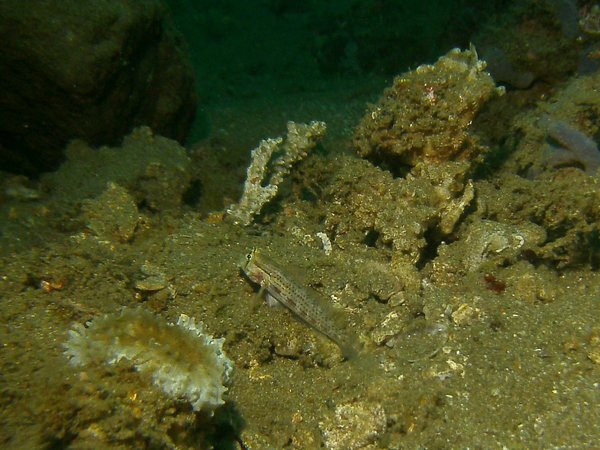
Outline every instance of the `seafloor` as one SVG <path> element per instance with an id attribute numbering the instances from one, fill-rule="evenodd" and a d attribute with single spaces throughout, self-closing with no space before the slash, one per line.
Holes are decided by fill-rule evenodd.
<path id="1" fill-rule="evenodd" d="M 0 375 L 2 379 L 0 447 L 16 449 L 229 448 L 233 449 L 592 448 L 600 443 L 600 184 L 597 172 L 600 164 L 592 138 L 599 134 L 600 74 L 579 75 L 554 85 L 535 85 L 526 91 L 497 92 L 480 65 L 466 78 L 454 77 L 451 67 L 437 69 L 442 81 L 422 89 L 415 88 L 428 70 L 407 73 L 365 112 L 374 86 L 339 83 L 318 93 L 235 101 L 212 108 L 212 134 L 189 151 L 143 127 L 134 131 L 119 148 L 92 149 L 78 140 L 68 147 L 64 164 L 35 183 L 23 177 L 3 175 L 0 208 Z M 73 367 L 63 352 L 70 328 L 125 307 L 141 307 L 172 323 L 183 313 L 203 323 L 207 332 L 221 339 L 235 370 L 224 404 L 213 413 L 195 411 L 185 398 L 173 398 L 127 362 Z M 284 133 L 286 121 L 325 120 L 328 131 L 322 143 L 292 170 L 275 197 L 247 227 L 238 224 L 225 212 L 240 196 L 250 151 L 261 139 Z M 356 337 L 358 355 L 346 361 L 335 344 L 282 308 L 269 308 L 240 269 L 240 261 L 253 247 L 270 256 L 287 274 L 314 290 L 339 313 L 336 323 Z M 407 135 L 403 125 L 415 122 L 432 134 Z M 455 124 L 440 113 L 447 106 L 456 108 Z M 436 138 L 436 145 L 414 143 Z"/>

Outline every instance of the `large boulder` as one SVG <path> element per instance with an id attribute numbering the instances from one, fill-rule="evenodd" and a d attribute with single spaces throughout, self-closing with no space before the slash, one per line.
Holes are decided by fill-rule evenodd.
<path id="1" fill-rule="evenodd" d="M 80 138 L 93 145 L 113 145 L 136 125 L 148 125 L 157 133 L 180 141 L 184 140 L 194 116 L 196 103 L 192 72 L 180 52 L 173 36 L 165 25 L 166 10 L 158 0 L 1 0 L 0 5 L 0 113 L 0 167 L 5 170 L 30 174 L 55 168 L 62 159 L 65 144 L 73 138 Z"/>

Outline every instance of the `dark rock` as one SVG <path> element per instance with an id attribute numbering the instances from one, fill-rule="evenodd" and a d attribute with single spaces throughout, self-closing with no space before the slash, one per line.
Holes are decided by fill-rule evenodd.
<path id="1" fill-rule="evenodd" d="M 196 101 L 191 70 L 180 53 L 174 38 L 165 25 L 165 9 L 158 0 L 24 0 L 3 0 L 0 4 L 0 110 L 0 166 L 7 171 L 33 174 L 55 168 L 63 158 L 63 150 L 70 139 L 80 138 L 93 145 L 114 145 L 136 125 L 148 125 L 157 133 L 180 141 L 185 139 L 195 112 Z"/>

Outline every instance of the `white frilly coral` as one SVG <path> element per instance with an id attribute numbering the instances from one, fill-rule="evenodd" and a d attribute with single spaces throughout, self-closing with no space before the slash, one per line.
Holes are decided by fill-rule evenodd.
<path id="1" fill-rule="evenodd" d="M 251 162 L 247 170 L 247 175 L 242 196 L 238 204 L 231 205 L 228 212 L 236 222 L 245 225 L 249 225 L 265 204 L 277 194 L 279 186 L 295 163 L 305 158 L 310 150 L 314 148 L 325 134 L 326 126 L 324 122 L 313 121 L 309 124 L 297 124 L 290 121 L 287 125 L 287 135 L 285 140 L 282 138 L 262 140 L 257 148 L 253 149 L 251 153 Z M 273 157 L 276 153 L 281 153 L 278 157 Z"/>
<path id="2" fill-rule="evenodd" d="M 222 347 L 224 339 L 216 339 L 204 333 L 194 319 L 182 314 L 176 324 L 170 324 L 145 310 L 124 308 L 121 313 L 104 315 L 87 323 L 87 328 L 79 324 L 69 331 L 69 339 L 65 344 L 65 353 L 70 359 L 72 365 L 80 366 L 95 363 L 115 364 L 124 358 L 140 372 L 149 374 L 156 385 L 173 398 L 188 400 L 196 411 L 203 410 L 211 413 L 215 408 L 224 403 L 223 395 L 227 390 L 233 368 L 233 364 L 224 353 Z"/>

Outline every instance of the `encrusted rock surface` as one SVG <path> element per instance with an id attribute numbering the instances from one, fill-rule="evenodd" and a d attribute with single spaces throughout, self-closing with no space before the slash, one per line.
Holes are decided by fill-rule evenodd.
<path id="1" fill-rule="evenodd" d="M 391 247 L 393 260 L 415 263 L 421 259 L 429 239 L 435 240 L 452 232 L 463 212 L 473 199 L 474 189 L 467 177 L 468 163 L 452 162 L 432 166 L 422 165 L 415 167 L 414 174 L 402 179 L 394 179 L 389 172 L 382 170 L 368 162 L 349 158 L 326 192 L 330 204 L 327 209 L 326 226 L 335 236 L 338 243 L 352 242 L 380 248 Z"/>
<path id="2" fill-rule="evenodd" d="M 496 88 L 493 79 L 485 70 L 486 63 L 477 59 L 477 54 L 473 49 L 462 51 L 455 49 L 439 59 L 434 65 L 424 65 L 395 79 L 392 86 L 385 90 L 380 100 L 367 111 L 354 135 L 354 144 L 360 156 L 388 160 L 413 166 L 422 161 L 433 162 L 474 159 L 486 149 L 469 129 L 480 108 L 495 94 L 503 91 Z"/>
<path id="3" fill-rule="evenodd" d="M 65 151 L 67 159 L 60 169 L 43 177 L 42 182 L 44 189 L 59 197 L 60 201 L 77 202 L 86 198 L 98 196 L 105 191 L 108 183 L 116 183 L 130 192 L 137 203 L 153 211 L 178 209 L 183 201 L 183 194 L 188 187 L 191 179 L 190 168 L 190 160 L 184 148 L 172 140 L 156 135 L 147 127 L 140 127 L 124 138 L 120 147 L 102 147 L 96 150 L 80 140 L 72 142 Z"/>

